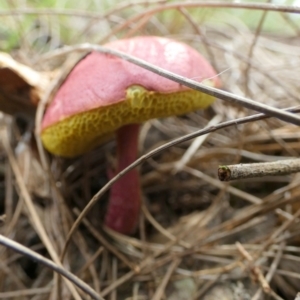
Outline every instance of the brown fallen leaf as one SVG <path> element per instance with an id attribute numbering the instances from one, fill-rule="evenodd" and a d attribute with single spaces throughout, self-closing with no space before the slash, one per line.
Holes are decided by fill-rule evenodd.
<path id="1" fill-rule="evenodd" d="M 37 104 L 41 98 L 43 92 L 50 82 L 51 77 L 49 73 L 38 72 L 14 60 L 11 56 L 6 53 L 0 52 L 0 110 L 4 112 L 12 115 L 20 113 L 33 116 L 35 112 Z"/>

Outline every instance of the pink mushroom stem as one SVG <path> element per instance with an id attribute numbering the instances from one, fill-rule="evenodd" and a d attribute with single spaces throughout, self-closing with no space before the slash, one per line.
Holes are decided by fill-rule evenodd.
<path id="1" fill-rule="evenodd" d="M 133 169 L 121 178 L 112 186 L 105 220 L 105 225 L 118 232 L 125 234 L 130 234 L 134 232 L 138 224 L 141 201 L 140 186 L 139 173 L 137 169 Z M 121 171 L 137 159 L 138 144 L 139 126 L 138 124 L 131 124 L 122 127 L 116 131 L 117 139 L 117 167 L 114 173 L 116 174 Z"/>

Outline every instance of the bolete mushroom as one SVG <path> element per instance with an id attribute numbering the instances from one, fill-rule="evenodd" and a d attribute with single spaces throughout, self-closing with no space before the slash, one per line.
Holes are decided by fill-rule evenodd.
<path id="1" fill-rule="evenodd" d="M 73 157 L 84 153 L 98 145 L 109 136 L 116 132 L 117 144 L 117 164 L 116 173 L 122 170 L 135 160 L 137 156 L 137 151 L 139 124 L 150 119 L 184 114 L 198 109 L 207 107 L 214 99 L 206 94 L 193 90 L 179 84 L 112 55 L 106 55 L 95 52 L 91 52 L 75 66 L 60 88 L 46 111 L 42 124 L 41 138 L 46 149 L 53 154 L 66 157 Z M 218 86 L 218 80 L 215 72 L 208 62 L 195 50 L 188 45 L 166 38 L 151 36 L 145 36 L 121 40 L 110 43 L 104 46 L 135 56 L 155 65 L 175 73 L 200 82 L 208 79 L 211 85 Z M 140 192 L 138 171 L 134 169 L 125 175 L 112 186 L 105 222 L 108 227 L 125 234 L 130 234 L 134 232 L 138 223 L 141 199 Z"/>

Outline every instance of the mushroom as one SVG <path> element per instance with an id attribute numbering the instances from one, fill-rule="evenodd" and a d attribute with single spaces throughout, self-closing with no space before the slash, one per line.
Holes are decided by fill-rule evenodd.
<path id="1" fill-rule="evenodd" d="M 136 159 L 139 130 L 139 124 L 150 119 L 183 114 L 209 106 L 213 101 L 213 97 L 186 87 L 112 55 L 107 55 L 96 52 L 91 52 L 75 66 L 60 88 L 46 111 L 42 124 L 41 139 L 46 149 L 53 154 L 66 157 L 72 157 L 85 153 L 98 145 L 115 133 L 117 142 L 117 165 L 115 173 L 121 171 Z M 104 46 L 135 56 L 155 65 L 175 73 L 201 82 L 207 80 L 210 85 L 217 86 L 219 82 L 213 69 L 210 65 L 196 50 L 185 44 L 166 38 L 151 36 L 136 37 L 112 42 Z M 141 199 L 138 170 L 134 169 L 125 175 L 112 186 L 105 221 L 105 225 L 114 230 L 124 234 L 133 234 L 138 224 Z"/>

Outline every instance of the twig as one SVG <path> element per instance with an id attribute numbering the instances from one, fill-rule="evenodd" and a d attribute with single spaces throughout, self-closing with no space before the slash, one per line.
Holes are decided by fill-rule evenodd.
<path id="1" fill-rule="evenodd" d="M 239 179 L 252 178 L 270 176 L 274 176 L 287 175 L 293 173 L 300 172 L 300 159 L 295 158 L 295 159 L 282 160 L 271 162 L 255 163 L 245 164 L 229 165 L 219 166 L 218 174 L 220 181 L 229 181 Z"/>
<path id="2" fill-rule="evenodd" d="M 52 261 L 35 252 L 24 246 L 10 239 L 0 235 L 0 244 L 1 244 L 15 251 L 32 259 L 33 260 L 38 262 L 42 264 L 63 276 L 68 279 L 94 299 L 99 300 L 104 300 L 100 295 L 95 292 L 92 288 L 76 276 L 62 267 L 56 264 Z"/>
<path id="3" fill-rule="evenodd" d="M 154 73 L 171 80 L 195 90 L 199 91 L 227 102 L 239 105 L 255 111 L 258 111 L 267 115 L 275 117 L 289 123 L 300 125 L 300 117 L 286 111 L 276 108 L 267 105 L 253 100 L 208 86 L 166 70 L 149 63 L 143 60 L 119 51 L 114 50 L 96 45 L 87 43 L 74 46 L 67 46 L 57 50 L 55 50 L 44 56 L 44 60 L 59 56 L 66 55 L 77 51 L 79 52 L 96 51 L 101 53 L 115 56 L 139 66 Z"/>

